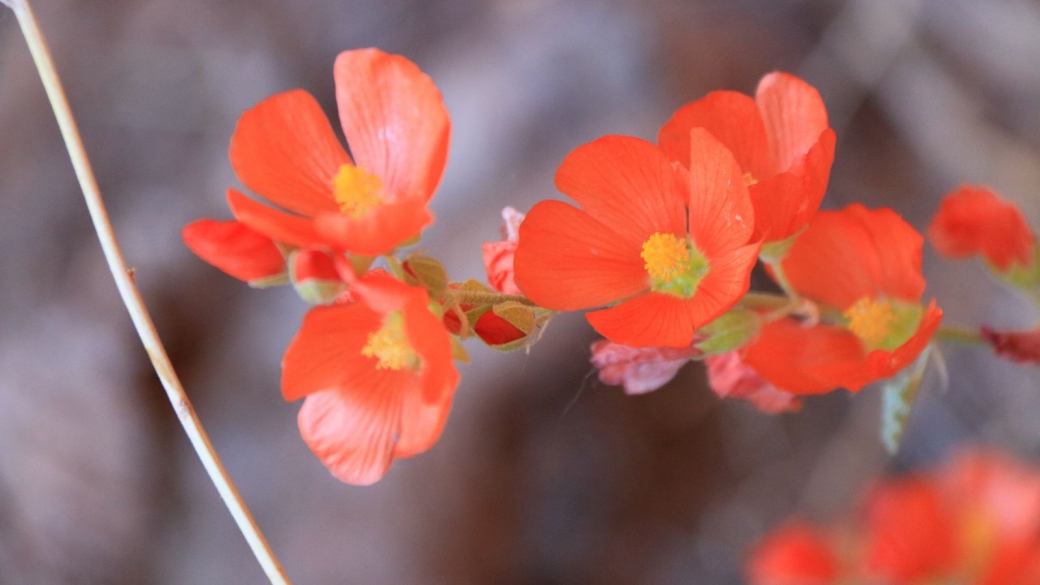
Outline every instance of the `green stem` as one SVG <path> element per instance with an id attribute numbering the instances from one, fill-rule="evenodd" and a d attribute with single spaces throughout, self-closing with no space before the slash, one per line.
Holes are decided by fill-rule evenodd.
<path id="1" fill-rule="evenodd" d="M 768 310 L 772 311 L 786 308 L 791 304 L 791 300 L 787 297 L 769 293 L 749 292 L 738 302 L 738 306 L 749 309 L 756 310 Z"/>
<path id="2" fill-rule="evenodd" d="M 962 344 L 969 345 L 984 345 L 987 343 L 981 337 L 978 330 L 963 326 L 955 325 L 942 325 L 936 331 L 934 337 L 936 341 Z"/>
<path id="3" fill-rule="evenodd" d="M 526 306 L 538 308 L 538 305 L 522 295 L 507 294 L 488 291 L 471 290 L 461 289 L 452 289 L 460 304 L 469 305 L 495 305 L 506 302 L 515 302 Z"/>

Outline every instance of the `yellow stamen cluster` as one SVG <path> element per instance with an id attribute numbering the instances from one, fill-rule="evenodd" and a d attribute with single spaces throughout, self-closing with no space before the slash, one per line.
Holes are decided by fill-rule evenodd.
<path id="1" fill-rule="evenodd" d="M 382 203 L 383 184 L 379 177 L 353 165 L 346 164 L 341 166 L 333 181 L 333 196 L 341 211 L 355 219 L 359 218 Z"/>
<path id="2" fill-rule="evenodd" d="M 360 352 L 363 356 L 378 359 L 377 369 L 401 370 L 414 365 L 418 362 L 418 358 L 409 341 L 405 332 L 403 315 L 395 313 L 387 316 L 381 328 L 368 336 L 367 343 Z"/>
<path id="3" fill-rule="evenodd" d="M 746 172 L 743 176 L 743 180 L 745 185 L 749 187 L 758 183 L 759 182 L 755 176 L 750 172 Z"/>
<path id="4" fill-rule="evenodd" d="M 844 316 L 849 320 L 848 327 L 851 331 L 868 345 L 879 345 L 891 331 L 897 316 L 891 301 L 887 300 L 877 300 L 865 297 L 860 299 L 844 312 Z"/>
<path id="5" fill-rule="evenodd" d="M 656 232 L 645 241 L 642 246 L 641 256 L 644 261 L 647 272 L 654 279 L 662 281 L 669 281 L 680 275 L 686 268 L 690 260 L 689 250 L 685 239 L 680 239 L 670 233 Z"/>

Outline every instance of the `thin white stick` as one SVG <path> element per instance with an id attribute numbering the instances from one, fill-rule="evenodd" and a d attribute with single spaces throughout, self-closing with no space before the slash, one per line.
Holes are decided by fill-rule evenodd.
<path id="1" fill-rule="evenodd" d="M 171 364 L 133 279 L 132 271 L 128 270 L 114 234 L 93 173 L 47 45 L 28 0 L 0 0 L 13 9 L 38 70 L 62 134 L 106 259 L 123 301 L 180 422 L 215 486 L 271 583 L 288 584 L 288 579 L 223 466 L 201 424 Z"/>

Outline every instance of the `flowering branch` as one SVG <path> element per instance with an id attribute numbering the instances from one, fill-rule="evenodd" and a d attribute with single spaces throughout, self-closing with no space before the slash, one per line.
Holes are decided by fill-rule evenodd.
<path id="1" fill-rule="evenodd" d="M 62 134 L 104 254 L 122 299 L 178 418 L 209 475 L 270 581 L 278 584 L 289 583 L 288 579 L 240 496 L 210 442 L 175 372 L 142 300 L 138 289 L 121 253 L 80 136 L 45 40 L 28 0 L 0 0 L 14 11 L 39 73 Z"/>

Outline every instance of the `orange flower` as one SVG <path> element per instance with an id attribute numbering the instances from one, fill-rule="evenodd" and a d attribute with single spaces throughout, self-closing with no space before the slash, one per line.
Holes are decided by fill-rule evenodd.
<path id="1" fill-rule="evenodd" d="M 274 95 L 243 114 L 232 138 L 230 150 L 231 163 L 241 182 L 276 207 L 265 206 L 232 189 L 228 193 L 228 201 L 235 218 L 277 241 L 302 247 L 329 247 L 365 255 L 384 254 L 416 235 L 434 219 L 426 207 L 440 180 L 446 162 L 450 123 L 439 92 L 431 80 L 406 58 L 369 49 L 342 52 L 335 62 L 334 75 L 340 120 L 354 160 L 344 151 L 316 99 L 301 89 Z"/>
<path id="2" fill-rule="evenodd" d="M 287 402 L 305 398 L 299 414 L 299 427 L 305 442 L 337 478 L 350 484 L 368 485 L 381 478 L 395 458 L 408 457 L 428 450 L 438 439 L 446 421 L 459 377 L 453 364 L 450 337 L 439 318 L 428 309 L 428 294 L 424 288 L 409 286 L 384 273 L 372 272 L 350 284 L 355 302 L 311 309 L 283 358 L 282 391 Z"/>
<path id="3" fill-rule="evenodd" d="M 557 171 L 556 187 L 576 201 L 581 209 L 560 201 L 543 201 L 535 205 L 522 224 L 514 262 L 516 283 L 526 296 L 544 308 L 567 311 L 620 303 L 588 314 L 587 319 L 598 332 L 614 342 L 634 347 L 687 347 L 692 343 L 695 331 L 731 308 L 746 292 L 760 244 L 749 244 L 755 217 L 739 167 L 726 147 L 702 129 L 690 131 L 690 170 L 671 163 L 662 151 L 652 144 L 634 137 L 606 136 L 570 152 Z"/>
<path id="4" fill-rule="evenodd" d="M 255 286 L 263 286 L 286 282 L 286 260 L 271 238 L 264 236 L 238 221 L 221 222 L 211 219 L 200 219 L 182 228 L 182 237 L 188 247 L 202 259 L 231 276 Z"/>
<path id="5" fill-rule="evenodd" d="M 855 392 L 875 380 L 887 378 L 913 362 L 928 344 L 943 315 L 933 301 L 925 308 L 920 304 L 926 283 L 921 274 L 922 236 L 890 209 L 870 210 L 856 203 L 841 211 L 819 212 L 791 247 L 781 265 L 790 285 L 800 294 L 825 306 L 823 313 L 837 314 L 831 323 L 808 326 L 789 318 L 764 324 L 757 339 L 745 350 L 745 361 L 777 387 L 796 394 L 825 393 L 841 386 Z"/>
<path id="6" fill-rule="evenodd" d="M 895 585 L 919 583 L 947 575 L 957 566 L 962 554 L 957 530 L 956 513 L 943 498 L 933 479 L 921 477 L 909 477 L 882 484 L 875 489 L 868 504 L 865 562 L 867 572 Z"/>
<path id="7" fill-rule="evenodd" d="M 951 258 L 964 258 L 979 254 L 1001 271 L 1006 271 L 1014 264 L 1028 268 L 1033 262 L 1036 238 L 1017 205 L 1002 198 L 991 190 L 984 187 L 963 185 L 945 196 L 936 215 L 928 229 L 928 235 L 932 244 L 941 255 Z"/>
<path id="8" fill-rule="evenodd" d="M 734 91 L 716 91 L 677 110 L 660 131 L 658 143 L 670 159 L 684 165 L 691 161 L 688 138 L 691 127 L 703 127 L 724 144 L 734 155 L 748 184 L 756 218 L 753 239 L 774 242 L 793 236 L 805 226 L 819 207 L 825 193 L 833 160 L 836 137 L 829 125 L 825 106 L 817 91 L 801 79 L 786 73 L 774 72 L 763 77 L 758 86 L 755 98 Z"/>
<path id="9" fill-rule="evenodd" d="M 978 450 L 964 453 L 937 471 L 883 481 L 874 487 L 861 510 L 828 530 L 796 521 L 766 537 L 753 553 L 749 566 L 753 585 L 809 584 L 862 584 L 921 585 L 939 583 L 969 583 L 979 585 L 1040 585 L 1040 473 L 996 452 Z"/>
<path id="10" fill-rule="evenodd" d="M 758 545 L 753 553 L 749 569 L 749 580 L 754 585 L 830 585 L 836 583 L 839 577 L 838 558 L 827 534 L 806 522 L 794 521 L 772 533 Z"/>

